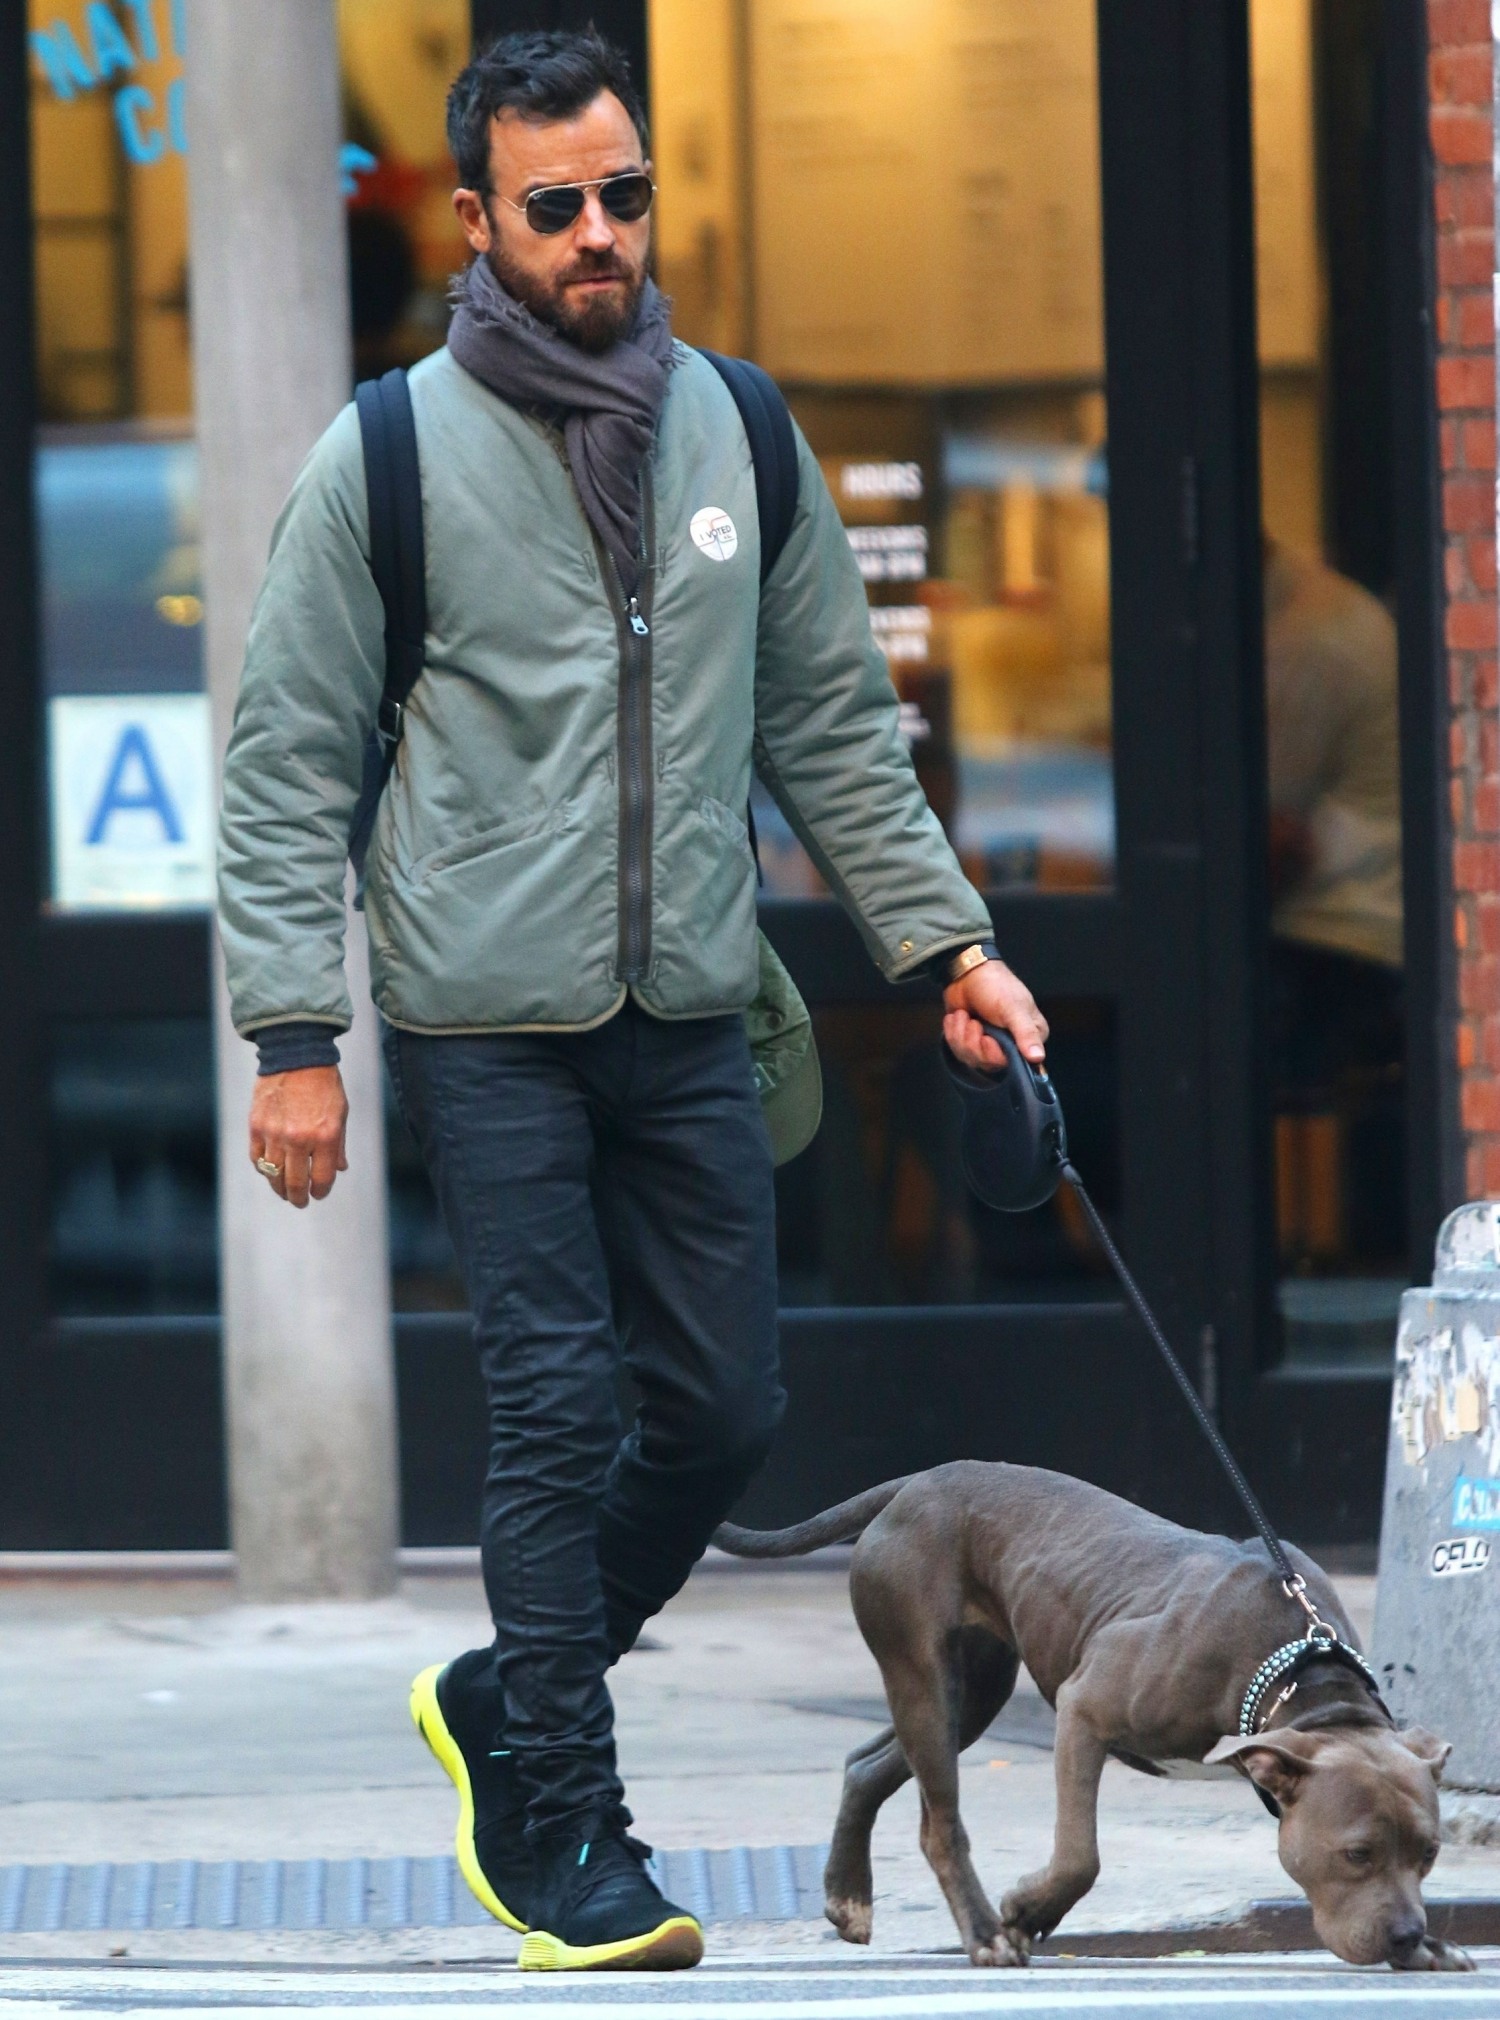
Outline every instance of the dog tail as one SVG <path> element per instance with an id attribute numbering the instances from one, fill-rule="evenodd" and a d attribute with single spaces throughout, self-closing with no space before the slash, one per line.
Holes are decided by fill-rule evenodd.
<path id="1" fill-rule="evenodd" d="M 778 1559 L 804 1554 L 831 1543 L 854 1541 L 891 1502 L 913 1476 L 904 1476 L 871 1489 L 800 1523 L 781 1530 L 759 1531 L 724 1523 L 713 1533 L 712 1542 L 731 1556 L 750 1559 Z"/>

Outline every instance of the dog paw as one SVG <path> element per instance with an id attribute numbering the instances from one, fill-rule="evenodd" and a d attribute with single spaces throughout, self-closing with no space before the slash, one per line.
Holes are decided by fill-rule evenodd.
<path id="1" fill-rule="evenodd" d="M 873 1920 L 872 1902 L 849 1899 L 830 1899 L 825 1902 L 825 1917 L 834 1927 L 843 1940 L 852 1944 L 867 1945 L 871 1942 Z"/>
<path id="2" fill-rule="evenodd" d="M 974 1941 L 969 1947 L 970 1962 L 976 1967 L 989 1968 L 1023 1968 L 1029 1963 L 1030 1943 L 1023 1935 L 1017 1940 L 1016 1933 L 1002 1928 L 987 1939 Z"/>
<path id="3" fill-rule="evenodd" d="M 1031 1941 L 1049 1935 L 1059 1916 L 1023 1884 L 1005 1894 L 998 1905 L 1002 1926 L 1012 1943 L 1024 1943 L 1029 1951 Z"/>

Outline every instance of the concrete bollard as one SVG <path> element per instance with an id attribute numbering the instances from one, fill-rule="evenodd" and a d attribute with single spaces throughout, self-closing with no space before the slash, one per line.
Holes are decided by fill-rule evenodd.
<path id="1" fill-rule="evenodd" d="M 1373 1659 L 1385 1698 L 1399 1724 L 1419 1723 L 1453 1744 L 1444 1777 L 1446 1834 L 1473 1841 L 1500 1837 L 1500 1426 L 1500 1203 L 1474 1203 L 1449 1214 L 1438 1235 L 1433 1286 L 1404 1293 L 1398 1334 L 1382 1520 Z"/>
<path id="2" fill-rule="evenodd" d="M 352 380 L 343 207 L 335 167 L 342 130 L 335 0 L 187 0 L 192 327 L 203 516 L 206 660 L 219 763 L 229 736 L 251 611 L 275 520 L 306 452 L 348 399 Z M 248 1160 L 246 1125 L 257 1062 L 233 1027 L 220 959 L 215 964 L 224 1361 L 231 1533 L 241 1598 L 264 1602 L 379 1597 L 397 1586 L 398 1492 L 396 1405 L 391 1333 L 381 1069 L 361 923 L 351 918 L 346 950 L 356 1022 L 340 1048 L 351 1108 L 349 1166 L 328 1199 L 299 1214 L 272 1195 Z"/>

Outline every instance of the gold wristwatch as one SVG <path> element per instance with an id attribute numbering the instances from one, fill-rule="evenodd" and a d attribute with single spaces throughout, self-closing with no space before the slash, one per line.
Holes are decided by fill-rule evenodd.
<path id="1" fill-rule="evenodd" d="M 944 986 L 950 986 L 977 967 L 989 961 L 997 961 L 1001 958 L 995 942 L 987 940 L 971 944 L 953 953 L 938 957 L 934 965 Z"/>

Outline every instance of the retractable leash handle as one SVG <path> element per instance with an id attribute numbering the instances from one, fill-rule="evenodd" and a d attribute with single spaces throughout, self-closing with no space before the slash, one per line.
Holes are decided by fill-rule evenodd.
<path id="1" fill-rule="evenodd" d="M 1159 1351 L 1173 1379 L 1270 1554 L 1286 1593 L 1308 1614 L 1308 1638 L 1338 1640 L 1334 1630 L 1320 1619 L 1305 1593 L 1305 1580 L 1296 1572 L 1237 1463 L 1168 1342 L 1069 1157 L 1063 1113 L 1056 1088 L 1046 1071 L 1025 1061 L 1009 1031 L 986 1023 L 983 1028 L 1005 1054 L 1006 1065 L 1001 1073 L 978 1071 L 963 1064 L 944 1046 L 945 1063 L 964 1105 L 962 1156 L 968 1182 L 981 1200 L 1000 1211 L 1022 1212 L 1046 1202 L 1066 1180 L 1130 1302 Z"/>
<path id="2" fill-rule="evenodd" d="M 1044 1069 L 1026 1062 L 1008 1030 L 986 1024 L 983 1028 L 1005 1053 L 1006 1067 L 998 1072 L 973 1069 L 964 1064 L 944 1045 L 945 1063 L 965 1106 L 962 1151 L 965 1174 L 974 1192 L 988 1205 L 1005 1212 L 1026 1212 L 1052 1198 L 1068 1167 L 1065 1123 L 1055 1087 Z"/>

